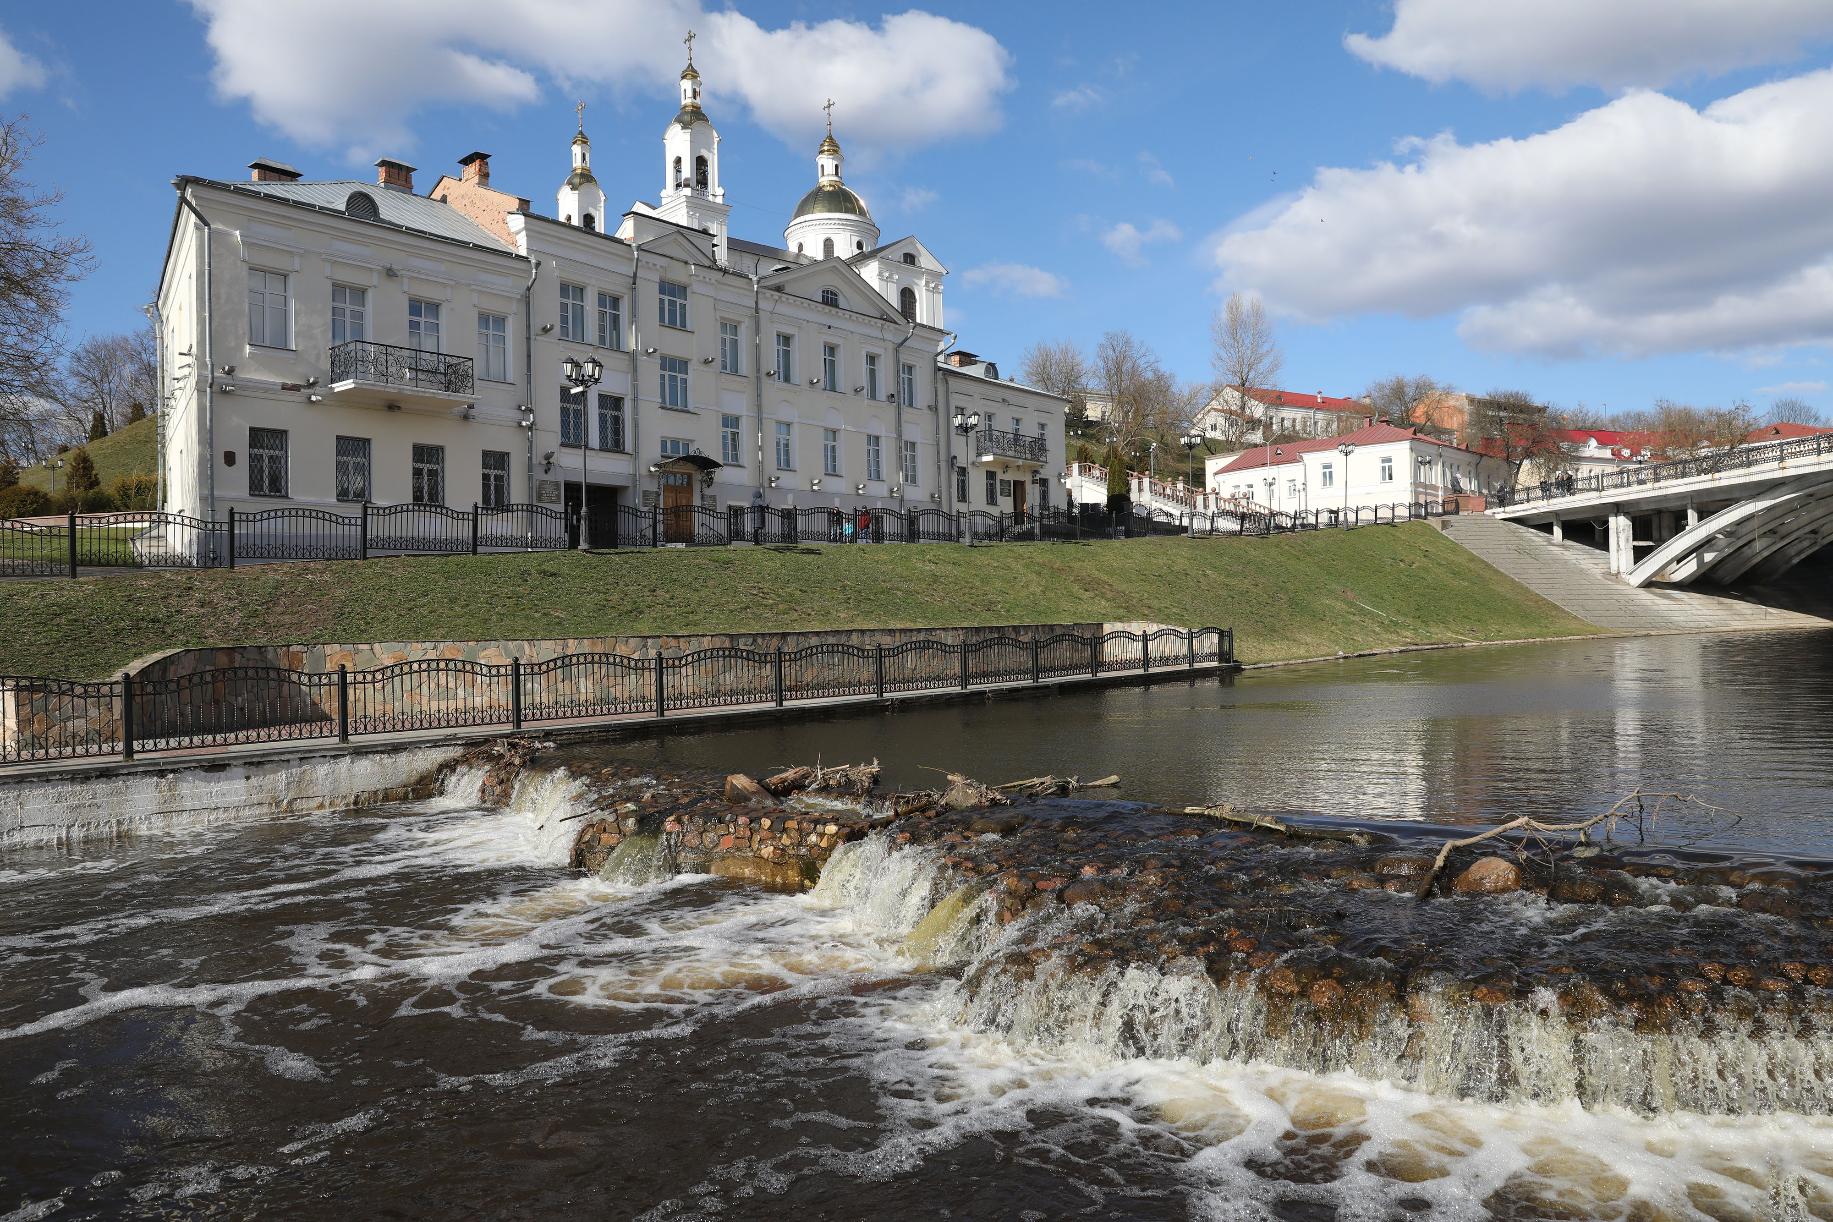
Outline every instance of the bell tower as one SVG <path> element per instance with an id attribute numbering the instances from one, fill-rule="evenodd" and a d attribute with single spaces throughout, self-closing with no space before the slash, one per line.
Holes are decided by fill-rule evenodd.
<path id="1" fill-rule="evenodd" d="M 690 30 L 684 40 L 689 57 L 680 77 L 680 109 L 664 132 L 664 181 L 657 214 L 665 220 L 714 235 L 716 258 L 721 265 L 727 263 L 727 245 L 730 207 L 725 202 L 719 175 L 718 155 L 719 137 L 703 108 L 701 77 L 692 60 L 692 43 L 697 36 Z"/>
<path id="2" fill-rule="evenodd" d="M 556 214 L 563 222 L 601 233 L 605 231 L 605 194 L 590 169 L 590 142 L 583 129 L 584 101 L 576 103 L 579 127 L 572 143 L 572 171 L 557 192 Z"/>

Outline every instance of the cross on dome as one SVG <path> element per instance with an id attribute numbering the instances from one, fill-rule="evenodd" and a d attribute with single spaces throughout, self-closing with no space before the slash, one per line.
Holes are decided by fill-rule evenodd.
<path id="1" fill-rule="evenodd" d="M 832 111 L 835 104 L 832 98 L 829 97 L 822 108 L 826 115 L 826 121 L 827 133 L 831 138 L 832 132 Z"/>
<path id="2" fill-rule="evenodd" d="M 692 46 L 693 42 L 697 36 L 695 32 L 689 28 L 683 41 L 687 49 L 687 60 L 688 66 L 692 67 Z"/>

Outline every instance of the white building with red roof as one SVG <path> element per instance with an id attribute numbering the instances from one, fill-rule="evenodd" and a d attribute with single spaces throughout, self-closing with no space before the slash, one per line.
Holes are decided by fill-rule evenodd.
<path id="1" fill-rule="evenodd" d="M 1257 447 L 1231 457 L 1221 456 L 1206 465 L 1206 490 L 1224 500 L 1290 513 L 1382 507 L 1462 496 L 1486 495 L 1507 486 L 1508 463 L 1380 420 L 1344 434 Z"/>
<path id="2" fill-rule="evenodd" d="M 1245 388 L 1228 386 L 1217 392 L 1193 418 L 1194 428 L 1206 436 L 1232 440 L 1265 429 L 1270 421 L 1274 435 L 1296 435 L 1308 438 L 1332 437 L 1351 428 L 1366 416 L 1369 405 L 1362 400 L 1266 388 Z"/>

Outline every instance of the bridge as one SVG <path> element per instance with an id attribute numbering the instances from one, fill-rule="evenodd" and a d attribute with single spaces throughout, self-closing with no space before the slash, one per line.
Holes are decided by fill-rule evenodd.
<path id="1" fill-rule="evenodd" d="M 1743 580 L 1758 585 L 1776 580 L 1833 539 L 1833 435 L 1818 435 L 1703 454 L 1583 477 L 1561 477 L 1496 497 L 1492 515 L 1536 527 L 1549 527 L 1556 541 L 1573 529 L 1588 530 L 1608 554 L 1610 572 L 1629 585 L 1729 585 Z"/>

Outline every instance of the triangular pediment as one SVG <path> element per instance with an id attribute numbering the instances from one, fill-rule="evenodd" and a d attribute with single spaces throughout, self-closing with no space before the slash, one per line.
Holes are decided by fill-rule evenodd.
<path id="1" fill-rule="evenodd" d="M 872 315 L 888 321 L 904 322 L 902 315 L 844 259 L 836 257 L 787 268 L 762 278 L 761 284 L 791 295 L 819 303 L 822 289 L 832 288 L 839 293 L 843 307 L 858 313 Z"/>
<path id="2" fill-rule="evenodd" d="M 948 275 L 948 268 L 914 235 L 907 236 L 885 243 L 871 250 L 854 254 L 848 261 L 856 266 L 875 261 L 898 263 L 903 261 L 903 255 L 907 253 L 915 255 L 917 267 L 942 275 Z"/>

